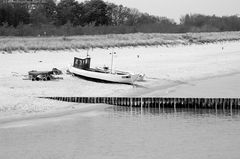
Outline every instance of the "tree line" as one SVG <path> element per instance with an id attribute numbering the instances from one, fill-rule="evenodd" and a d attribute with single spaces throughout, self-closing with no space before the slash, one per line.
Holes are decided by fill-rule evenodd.
<path id="1" fill-rule="evenodd" d="M 227 16 L 219 17 L 214 15 L 212 16 L 203 15 L 199 14 L 194 14 L 190 15 L 188 14 L 186 15 L 180 19 L 180 25 L 182 25 L 184 30 L 190 32 L 210 32 L 229 31 L 239 31 L 240 29 L 240 17 L 239 17 L 236 15 L 231 16 Z"/>
<path id="2" fill-rule="evenodd" d="M 240 31 L 240 18 L 237 16 L 224 16 L 226 17 L 209 16 L 198 14 L 188 14 L 180 18 L 180 24 L 178 24 L 173 20 L 163 17 L 155 16 L 140 12 L 136 9 L 129 8 L 100 0 L 90 0 L 83 2 L 79 2 L 75 0 L 62 0 L 57 3 L 53 0 L 46 0 L 46 3 L 38 5 L 29 6 L 29 5 L 20 4 L 0 3 L 0 35 L 34 36 L 39 35 L 68 35 L 101 34 L 105 34 L 114 33 L 118 34 L 142 32 L 145 33 L 173 33 L 196 32 L 228 31 Z"/>

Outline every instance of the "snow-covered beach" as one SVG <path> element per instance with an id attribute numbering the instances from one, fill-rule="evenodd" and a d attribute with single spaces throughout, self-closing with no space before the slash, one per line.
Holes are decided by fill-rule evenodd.
<path id="1" fill-rule="evenodd" d="M 167 47 L 137 47 L 88 50 L 92 59 L 91 63 L 92 67 L 106 65 L 110 66 L 111 58 L 110 52 L 116 52 L 114 59 L 114 68 L 128 71 L 146 73 L 146 80 L 143 82 L 137 82 L 135 87 L 129 85 L 117 84 L 99 83 L 88 81 L 67 75 L 66 72 L 68 65 L 72 63 L 75 56 L 80 57 L 86 57 L 87 50 L 45 51 L 30 51 L 27 53 L 14 51 L 11 54 L 5 53 L 0 54 L 0 118 L 12 116 L 22 116 L 39 114 L 60 111 L 74 110 L 83 107 L 78 104 L 53 101 L 36 98 L 42 96 L 142 96 L 197 97 L 231 97 L 235 98 L 240 97 L 240 85 L 236 82 L 240 80 L 240 41 L 229 42 L 199 45 L 183 45 Z M 24 76 L 31 70 L 50 70 L 53 68 L 57 68 L 63 71 L 63 80 L 49 81 L 48 82 L 23 80 Z"/>

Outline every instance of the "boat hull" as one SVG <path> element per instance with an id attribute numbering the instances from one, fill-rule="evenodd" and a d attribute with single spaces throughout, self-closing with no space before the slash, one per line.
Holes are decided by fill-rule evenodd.
<path id="1" fill-rule="evenodd" d="M 91 71 L 80 69 L 76 68 L 72 66 L 70 66 L 69 69 L 70 72 L 79 77 L 89 80 L 98 82 L 102 82 L 119 83 L 128 84 L 132 84 L 137 80 L 138 76 L 139 75 L 132 75 L 130 74 L 122 75 L 107 73 L 102 73 Z"/>

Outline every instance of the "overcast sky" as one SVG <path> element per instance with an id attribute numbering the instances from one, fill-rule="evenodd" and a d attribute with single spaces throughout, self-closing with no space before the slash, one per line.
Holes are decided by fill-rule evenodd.
<path id="1" fill-rule="evenodd" d="M 178 22 L 181 16 L 186 14 L 189 13 L 199 13 L 208 15 L 212 15 L 214 14 L 218 16 L 240 14 L 240 0 L 103 0 L 105 1 L 112 2 L 116 4 L 121 4 L 127 7 L 133 8 L 137 8 L 138 10 L 142 12 L 146 12 L 150 14 L 160 16 L 164 16 L 173 19 Z"/>

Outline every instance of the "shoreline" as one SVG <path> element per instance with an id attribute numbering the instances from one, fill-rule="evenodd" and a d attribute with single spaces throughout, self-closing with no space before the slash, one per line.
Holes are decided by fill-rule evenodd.
<path id="1" fill-rule="evenodd" d="M 238 71 L 237 73 L 233 73 L 226 75 L 224 75 L 216 76 L 212 78 L 206 77 L 208 78 L 198 80 L 190 81 L 191 84 L 183 84 L 178 86 L 174 89 L 170 90 L 169 94 L 165 96 L 168 97 L 186 97 L 195 98 L 196 96 L 199 98 L 240 98 L 240 85 L 238 81 L 240 80 L 240 74 Z"/>
<path id="2" fill-rule="evenodd" d="M 204 92 L 210 90 L 207 88 L 203 88 L 203 87 L 199 89 L 199 84 L 201 87 L 201 84 L 214 83 L 211 81 L 214 81 L 215 85 L 212 85 L 213 88 L 217 86 L 224 84 L 220 82 L 219 81 L 227 79 L 234 79 L 236 78 L 240 80 L 240 73 L 232 73 L 230 74 L 211 77 L 207 77 L 204 79 L 189 81 L 189 84 L 191 81 L 191 85 L 187 84 L 180 84 L 170 85 L 172 84 L 167 85 L 159 86 L 163 88 L 159 90 L 154 90 L 150 88 L 151 89 L 146 92 L 140 92 L 138 91 L 132 94 L 126 94 L 126 96 L 139 97 L 147 97 L 149 96 L 154 97 L 158 97 L 160 96 L 157 94 L 163 94 L 159 97 L 168 97 L 171 98 L 175 97 L 180 98 L 207 98 L 207 97 L 200 93 L 199 97 L 189 95 L 188 93 L 184 92 L 184 91 L 192 89 L 194 90 L 198 89 L 204 93 Z M 11 123 L 27 121 L 44 120 L 49 120 L 64 117 L 76 115 L 80 115 L 84 113 L 101 109 L 104 109 L 108 107 L 111 107 L 111 105 L 98 104 L 66 103 L 68 102 L 51 101 L 54 102 L 57 106 L 59 103 L 63 103 L 67 106 L 61 108 L 60 110 L 51 110 L 44 112 L 39 113 L 27 114 L 24 116 L 20 114 L 12 114 L 9 116 L 1 117 L 0 120 L 0 128 L 7 124 L 11 124 Z M 208 96 L 208 98 L 240 98 L 240 94 L 239 94 L 234 97 L 235 96 L 224 96 L 226 97 L 218 96 Z M 239 83 L 239 87 L 236 87 L 237 91 L 235 90 L 231 90 L 236 92 L 240 90 L 240 85 Z M 41 99 L 46 101 L 50 101 L 52 100 L 45 99 Z M 169 91 L 169 93 L 164 93 L 162 92 Z M 173 88 L 176 88 L 176 90 L 172 91 Z"/>
<path id="3" fill-rule="evenodd" d="M 17 123 L 31 121 L 36 121 L 53 120 L 59 118 L 77 115 L 84 116 L 84 113 L 87 113 L 93 111 L 105 109 L 105 108 L 110 107 L 109 105 L 97 104 L 77 104 L 71 103 L 68 105 L 72 108 L 66 107 L 65 109 L 59 110 L 53 110 L 45 112 L 33 114 L 29 114 L 25 116 L 13 114 L 11 116 L 5 117 L 1 117 L 0 120 L 0 129 L 7 125 Z M 58 103 L 57 101 L 56 104 Z M 74 106 L 71 106 L 72 105 Z"/>
<path id="4" fill-rule="evenodd" d="M 172 83 L 167 83 L 164 85 L 157 85 L 153 86 L 147 90 L 143 91 L 137 90 L 138 91 L 133 91 L 130 93 L 126 94 L 126 96 L 137 97 L 149 97 L 147 96 L 156 97 L 164 97 L 175 98 L 173 97 L 180 98 L 207 98 L 207 96 L 197 96 L 194 94 L 189 96 L 183 95 L 182 96 L 180 92 L 176 95 L 171 96 L 171 92 L 170 94 L 161 92 L 161 91 L 165 91 L 173 89 L 171 88 L 183 87 L 187 90 L 190 86 L 194 87 L 198 84 L 204 83 L 208 83 L 212 81 L 216 81 L 215 85 L 217 86 L 221 85 L 221 80 L 232 78 L 234 79 L 236 78 L 240 80 L 240 72 L 233 72 L 231 73 L 226 74 L 211 76 L 205 77 L 191 80 L 175 82 L 176 81 L 172 81 Z M 231 96 L 225 95 L 225 97 L 221 96 L 210 96 L 208 95 L 209 98 L 240 98 L 240 93 L 238 94 L 235 95 L 237 96 Z M 235 90 L 236 92 L 240 92 L 240 84 L 238 88 L 237 86 L 236 89 L 239 88 L 239 90 Z M 158 93 L 159 91 L 162 96 L 157 95 L 160 93 Z M 208 88 L 202 88 L 203 90 Z M 213 82 L 213 86 L 214 88 L 214 84 Z"/>

